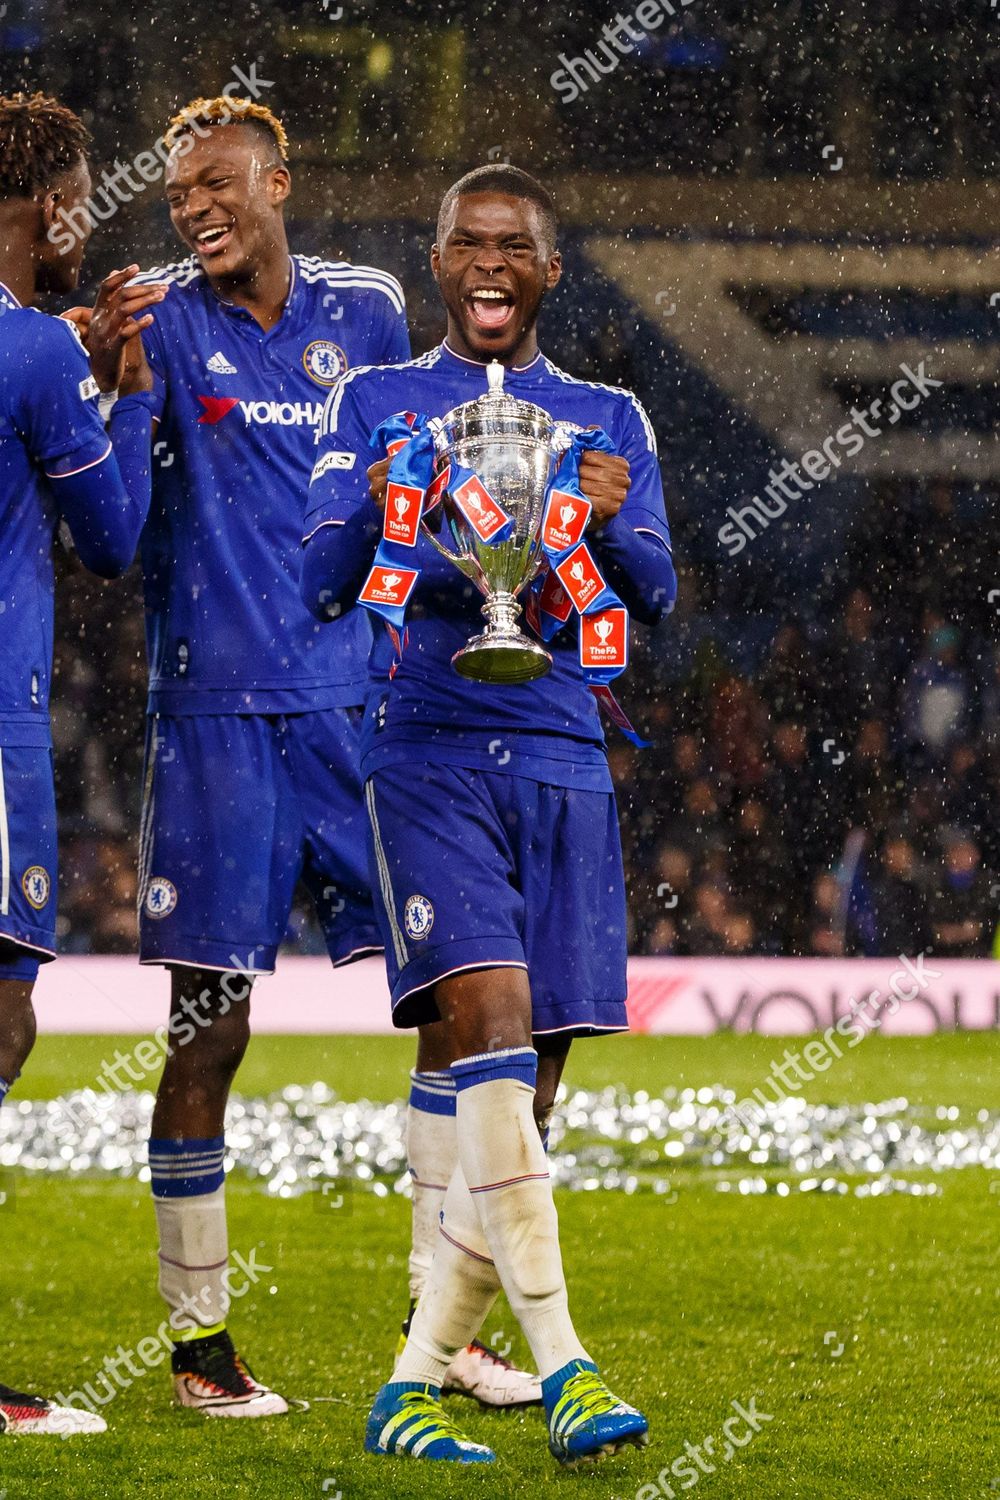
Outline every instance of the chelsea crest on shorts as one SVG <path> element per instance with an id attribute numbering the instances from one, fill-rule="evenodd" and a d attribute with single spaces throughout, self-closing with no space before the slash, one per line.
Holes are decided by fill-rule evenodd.
<path id="1" fill-rule="evenodd" d="M 429 899 L 419 894 L 414 894 L 407 899 L 404 910 L 404 925 L 407 935 L 412 939 L 418 941 L 426 938 L 432 929 L 434 921 L 434 907 Z"/>
<path id="2" fill-rule="evenodd" d="M 49 900 L 51 889 L 51 881 L 47 870 L 42 866 L 36 864 L 27 869 L 23 874 L 21 884 L 24 895 L 31 906 L 36 910 L 44 909 Z"/>
<path id="3" fill-rule="evenodd" d="M 173 883 L 164 877 L 155 876 L 150 879 L 147 889 L 144 904 L 145 913 L 150 917 L 157 920 L 169 916 L 177 905 L 177 890 Z"/>

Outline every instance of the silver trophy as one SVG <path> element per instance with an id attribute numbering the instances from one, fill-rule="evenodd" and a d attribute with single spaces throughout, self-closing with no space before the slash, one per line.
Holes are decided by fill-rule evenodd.
<path id="1" fill-rule="evenodd" d="M 546 494 L 561 455 L 555 422 L 542 407 L 511 397 L 503 389 L 504 367 L 495 361 L 487 366 L 489 392 L 448 412 L 435 429 L 436 471 L 439 475 L 450 459 L 473 471 L 515 526 L 509 539 L 493 544 L 483 541 L 447 491 L 440 509 L 422 524 L 433 543 L 486 596 L 482 610 L 487 628 L 456 653 L 451 663 L 461 676 L 497 685 L 527 682 L 548 673 L 553 659 L 543 646 L 522 633 L 516 622 L 522 611 L 516 597 L 537 575 L 543 560 L 541 526 Z"/>

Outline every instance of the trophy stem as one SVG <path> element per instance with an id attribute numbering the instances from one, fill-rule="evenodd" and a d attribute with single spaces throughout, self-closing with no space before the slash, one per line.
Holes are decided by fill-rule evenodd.
<path id="1" fill-rule="evenodd" d="M 508 635 L 518 630 L 517 621 L 522 611 L 513 594 L 505 591 L 499 591 L 487 598 L 480 611 L 487 621 L 487 635 L 494 633 Z"/>
<path id="2" fill-rule="evenodd" d="M 452 665 L 459 674 L 466 678 L 494 684 L 510 684 L 528 682 L 546 674 L 551 666 L 552 658 L 542 645 L 526 636 L 518 629 L 517 621 L 522 609 L 512 593 L 502 590 L 488 596 L 481 611 L 487 622 L 486 631 L 468 642 L 452 659 Z"/>

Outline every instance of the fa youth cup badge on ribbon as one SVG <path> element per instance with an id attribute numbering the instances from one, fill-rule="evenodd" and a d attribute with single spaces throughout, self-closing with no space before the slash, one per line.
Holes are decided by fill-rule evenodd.
<path id="1" fill-rule="evenodd" d="M 177 891 L 172 882 L 163 877 L 153 877 L 149 883 L 144 904 L 145 912 L 150 917 L 157 920 L 167 917 L 177 906 Z"/>
<path id="2" fill-rule="evenodd" d="M 573 603 L 560 582 L 555 572 L 551 571 L 545 574 L 538 598 L 539 607 L 544 612 L 552 616 L 558 623 L 563 624 L 569 619 L 573 609 Z"/>
<path id="3" fill-rule="evenodd" d="M 577 610 L 582 614 L 606 587 L 605 583 L 586 544 L 581 544 L 561 562 L 556 565 L 555 571 Z"/>
<path id="4" fill-rule="evenodd" d="M 407 900 L 404 910 L 404 925 L 407 935 L 412 939 L 417 941 L 425 939 L 431 931 L 434 920 L 434 908 L 429 899 L 419 894 L 414 894 Z"/>
<path id="5" fill-rule="evenodd" d="M 563 552 L 578 545 L 582 540 L 592 512 L 591 504 L 585 500 L 552 488 L 543 518 L 542 527 L 543 541 L 546 547 L 555 552 Z"/>
<path id="6" fill-rule="evenodd" d="M 416 545 L 424 496 L 423 491 L 418 487 L 391 482 L 388 484 L 383 536 L 387 540 L 411 547 Z"/>
<path id="7" fill-rule="evenodd" d="M 468 524 L 482 541 L 489 542 L 506 526 L 510 529 L 509 519 L 495 501 L 478 477 L 473 474 L 451 492 L 452 497 Z"/>
<path id="8" fill-rule="evenodd" d="M 51 881 L 47 870 L 39 865 L 34 865 L 25 871 L 21 883 L 23 893 L 32 907 L 37 910 L 42 909 L 48 902 L 51 890 Z"/>
<path id="9" fill-rule="evenodd" d="M 398 610 L 402 624 L 402 613 L 418 577 L 417 570 L 376 565 L 372 570 L 359 596 L 359 602 L 363 604 L 374 604 Z"/>
<path id="10" fill-rule="evenodd" d="M 624 670 L 628 663 L 628 616 L 624 607 L 613 607 L 593 615 L 583 617 L 581 621 L 581 663 L 586 670 Z"/>
<path id="11" fill-rule="evenodd" d="M 329 340 L 316 340 L 307 346 L 303 354 L 303 364 L 306 371 L 314 382 L 326 387 L 332 387 L 347 370 L 350 362 L 342 348 Z"/>

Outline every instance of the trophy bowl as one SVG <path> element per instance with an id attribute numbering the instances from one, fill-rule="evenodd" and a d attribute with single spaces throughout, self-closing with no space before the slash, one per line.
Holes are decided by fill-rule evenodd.
<path id="1" fill-rule="evenodd" d="M 491 364 L 489 393 L 449 411 L 435 429 L 436 473 L 440 474 L 450 461 L 472 471 L 513 523 L 512 533 L 502 542 L 484 542 L 448 491 L 442 498 L 442 520 L 437 532 L 424 521 L 424 529 L 436 548 L 483 592 L 486 629 L 456 653 L 451 664 L 462 677 L 494 684 L 514 684 L 534 680 L 550 670 L 552 658 L 541 644 L 525 635 L 516 624 L 522 609 L 516 597 L 535 578 L 542 564 L 541 524 L 546 494 L 559 459 L 555 422 L 542 407 L 512 397 L 500 388 Z M 474 492 L 465 505 L 476 505 Z"/>

